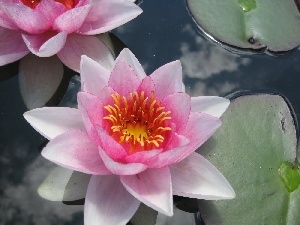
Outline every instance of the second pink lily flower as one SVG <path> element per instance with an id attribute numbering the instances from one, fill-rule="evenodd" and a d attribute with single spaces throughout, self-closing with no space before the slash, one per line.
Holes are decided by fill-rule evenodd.
<path id="1" fill-rule="evenodd" d="M 194 151 L 208 139 L 221 124 L 219 117 L 225 111 L 229 104 L 227 99 L 216 97 L 191 97 L 184 92 L 181 64 L 177 61 L 166 64 L 147 76 L 136 58 L 128 49 L 124 49 L 117 58 L 113 69 L 109 71 L 86 56 L 82 56 L 81 67 L 82 91 L 78 95 L 79 109 L 58 107 L 35 109 L 24 114 L 26 120 L 39 132 L 51 141 L 42 151 L 42 155 L 49 160 L 63 167 L 92 175 L 87 190 L 84 213 L 86 225 L 106 224 L 125 225 L 133 215 L 141 202 L 154 209 L 168 216 L 173 215 L 173 194 L 187 197 L 203 199 L 229 199 L 235 196 L 233 189 L 221 173 L 210 163 Z"/>
<path id="2" fill-rule="evenodd" d="M 83 53 L 96 60 L 108 57 L 106 60 L 113 60 L 107 52 L 106 46 L 98 39 L 92 35 L 103 33 L 111 30 L 131 20 L 140 14 L 143 11 L 133 3 L 127 0 L 0 0 L 0 66 L 19 60 L 30 52 L 40 57 L 49 57 L 56 54 L 64 64 L 74 70 L 79 70 L 80 58 Z"/>

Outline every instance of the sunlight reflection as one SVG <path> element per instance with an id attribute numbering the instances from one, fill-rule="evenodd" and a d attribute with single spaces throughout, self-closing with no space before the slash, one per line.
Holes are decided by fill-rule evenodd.
<path id="1" fill-rule="evenodd" d="M 0 216 L 2 221 L 6 221 L 6 224 L 22 224 L 31 222 L 33 224 L 41 224 L 45 225 L 56 224 L 63 224 L 67 222 L 75 223 L 74 216 L 80 216 L 84 206 L 70 206 L 65 205 L 61 202 L 52 202 L 42 199 L 37 193 L 37 188 L 55 165 L 39 156 L 23 171 L 19 173 L 25 173 L 20 183 L 14 185 L 11 181 L 12 177 L 10 176 L 1 179 L 1 185 L 3 189 L 3 194 L 1 198 L 1 205 Z M 23 144 L 10 153 L 19 158 L 18 154 L 24 154 L 29 151 L 28 146 Z M 6 158 L 4 159 L 1 157 L 0 161 L 5 161 L 8 163 L 13 164 L 14 162 L 13 158 Z M 17 176 L 16 172 L 14 172 L 13 176 Z"/>

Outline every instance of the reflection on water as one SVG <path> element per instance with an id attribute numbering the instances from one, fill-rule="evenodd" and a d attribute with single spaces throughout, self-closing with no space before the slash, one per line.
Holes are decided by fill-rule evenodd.
<path id="1" fill-rule="evenodd" d="M 59 105 L 59 106 L 66 107 L 77 108 L 77 94 L 80 90 L 80 79 L 79 75 L 73 75 L 69 83 L 68 88 L 65 94 L 63 99 L 61 101 Z"/>
<path id="2" fill-rule="evenodd" d="M 183 0 L 164 1 L 153 0 L 144 2 L 140 5 L 143 9 L 144 13 L 129 23 L 113 31 L 135 54 L 149 75 L 153 70 L 168 62 L 179 59 L 182 61 L 186 90 L 192 95 L 219 95 L 223 96 L 240 89 L 256 90 L 273 90 L 281 93 L 289 99 L 294 108 L 299 120 L 300 104 L 299 88 L 300 84 L 300 54 L 298 50 L 279 57 L 272 57 L 265 55 L 239 55 L 226 51 L 219 46 L 204 39 L 197 33 L 197 27 L 189 16 Z M 17 76 L 12 77 L 8 76 L 0 82 L 0 201 L 0 224 L 40 224 L 44 225 L 51 224 L 83 224 L 82 206 L 67 206 L 60 203 L 51 202 L 38 197 L 36 189 L 54 165 L 41 158 L 39 153 L 38 148 L 45 140 L 24 120 L 22 114 L 27 110 L 22 100 L 19 89 Z M 69 84 L 67 92 L 60 104 L 61 106 L 76 107 L 76 94 L 80 88 L 79 77 L 74 75 Z M 7 68 L 14 71 L 16 66 Z"/>
<path id="3" fill-rule="evenodd" d="M 30 129 L 24 120 L 22 114 L 27 110 L 22 100 L 18 86 L 18 77 L 16 76 L 8 80 L 0 83 L 1 90 L 0 95 L 1 108 L 0 127 L 1 138 L 0 139 L 0 191 L 1 195 L 0 200 L 0 224 L 41 224 L 45 225 L 56 224 L 82 224 L 83 219 L 82 206 L 67 206 L 60 202 L 51 202 L 39 197 L 36 190 L 55 165 L 42 157 L 38 151 L 39 145 L 43 143 L 45 139 L 39 135 L 32 129 Z M 73 96 L 80 87 L 76 84 L 76 80 L 72 80 L 62 104 L 66 101 L 73 106 L 75 103 Z"/>
<path id="4" fill-rule="evenodd" d="M 239 57 L 238 55 L 232 54 L 216 45 L 212 45 L 206 41 L 193 30 L 191 24 L 188 24 L 183 27 L 182 32 L 195 40 L 192 42 L 182 42 L 180 48 L 182 55 L 180 59 L 182 63 L 183 69 L 184 74 L 190 78 L 197 78 L 201 80 L 206 79 L 212 76 L 223 72 L 227 72 L 231 73 L 237 71 L 240 66 L 244 66 L 249 65 L 251 59 L 243 57 Z"/>
<path id="5" fill-rule="evenodd" d="M 82 212 L 83 206 L 67 206 L 60 202 L 54 202 L 48 201 L 38 196 L 36 191 L 38 187 L 44 179 L 55 166 L 40 156 L 38 156 L 23 172 L 23 176 L 19 184 L 11 184 L 9 181 L 10 177 L 7 177 L 7 180 L 3 180 L 3 185 L 4 189 L 3 198 L 1 202 L 3 209 L 0 214 L 1 219 L 8 222 L 5 224 L 22 224 L 25 220 L 27 224 L 41 224 L 45 225 L 56 224 L 64 224 L 65 222 L 69 222 L 73 224 L 82 224 L 80 220 L 76 220 L 77 217 L 82 217 Z M 24 149 L 21 144 L 18 148 L 14 148 L 18 151 L 22 151 L 22 155 L 31 150 L 26 145 Z"/>

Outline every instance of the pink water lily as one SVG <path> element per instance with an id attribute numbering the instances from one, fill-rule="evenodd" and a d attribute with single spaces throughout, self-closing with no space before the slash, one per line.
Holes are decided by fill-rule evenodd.
<path id="1" fill-rule="evenodd" d="M 184 92 L 184 86 L 182 82 L 182 71 L 180 62 L 176 61 L 166 64 L 147 76 L 136 58 L 128 49 L 124 49 L 116 59 L 113 69 L 110 71 L 86 56 L 81 57 L 81 71 L 82 91 L 78 93 L 78 109 L 58 107 L 36 109 L 25 113 L 24 117 L 37 131 L 50 140 L 47 146 L 42 150 L 42 155 L 49 160 L 63 167 L 92 175 L 87 189 L 84 212 L 85 216 L 85 224 L 91 225 L 98 224 L 126 224 L 135 212 L 141 202 L 166 215 L 171 216 L 173 212 L 172 194 L 201 199 L 229 199 L 235 196 L 233 189 L 221 173 L 209 162 L 194 151 L 208 139 L 221 124 L 220 117 L 229 105 L 229 100 L 218 97 L 191 97 Z"/>
<path id="2" fill-rule="evenodd" d="M 83 53 L 97 60 L 101 56 L 101 50 L 105 47 L 101 41 L 92 35 L 103 33 L 119 26 L 131 20 L 140 14 L 143 11 L 133 3 L 127 0 L 0 0 L 0 66 L 13 62 L 25 56 L 30 52 L 40 57 L 49 57 L 56 54 L 65 65 L 75 70 L 79 70 L 80 57 Z"/>
<path id="3" fill-rule="evenodd" d="M 142 11 L 138 6 L 128 0 L 0 0 L 0 66 L 22 59 L 21 60 L 19 71 L 20 90 L 25 104 L 27 108 L 31 109 L 43 106 L 49 101 L 57 89 L 63 78 L 63 64 L 78 72 L 80 68 L 80 61 L 81 55 L 86 55 L 93 59 L 107 68 L 111 67 L 114 61 L 113 50 L 109 48 L 111 44 L 109 41 L 102 41 L 108 35 L 102 34 L 127 22 L 139 15 Z"/>

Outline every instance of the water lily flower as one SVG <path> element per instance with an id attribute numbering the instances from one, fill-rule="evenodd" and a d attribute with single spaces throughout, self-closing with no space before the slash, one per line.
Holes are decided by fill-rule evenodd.
<path id="1" fill-rule="evenodd" d="M 218 97 L 191 97 L 184 92 L 184 86 L 182 80 L 182 70 L 180 62 L 176 61 L 166 64 L 147 76 L 139 62 L 128 49 L 124 49 L 117 58 L 111 71 L 106 69 L 102 66 L 86 56 L 82 56 L 81 67 L 82 91 L 77 94 L 78 108 L 48 107 L 32 110 L 25 113 L 24 117 L 37 131 L 50 140 L 46 147 L 42 151 L 42 155 L 47 159 L 63 167 L 92 175 L 88 185 L 85 199 L 84 214 L 85 225 L 104 224 L 126 224 L 134 214 L 141 202 L 163 214 L 170 216 L 174 213 L 172 195 L 203 199 L 229 199 L 235 196 L 233 189 L 221 173 L 207 160 L 194 151 L 208 139 L 221 124 L 220 117 L 229 105 L 229 100 Z"/>
<path id="2" fill-rule="evenodd" d="M 111 51 L 109 42 L 105 41 L 97 35 L 109 31 L 131 20 L 140 14 L 143 10 L 129 0 L 0 0 L 0 66 L 16 61 L 21 59 L 19 70 L 20 91 L 25 104 L 27 108 L 31 109 L 43 106 L 49 101 L 57 89 L 63 78 L 63 64 L 78 72 L 80 68 L 80 61 L 81 55 L 86 55 L 93 59 L 107 68 L 111 67 L 114 61 L 114 56 Z"/>
<path id="3" fill-rule="evenodd" d="M 58 58 L 67 66 L 75 70 L 79 70 L 80 58 L 83 53 L 96 60 L 104 56 L 100 54 L 106 54 L 106 48 L 101 41 L 92 35 L 103 33 L 111 30 L 131 20 L 140 14 L 143 11 L 133 3 L 127 0 L 0 0 L 0 66 L 19 60 L 30 52 L 40 57 L 49 57 L 57 54 Z"/>

